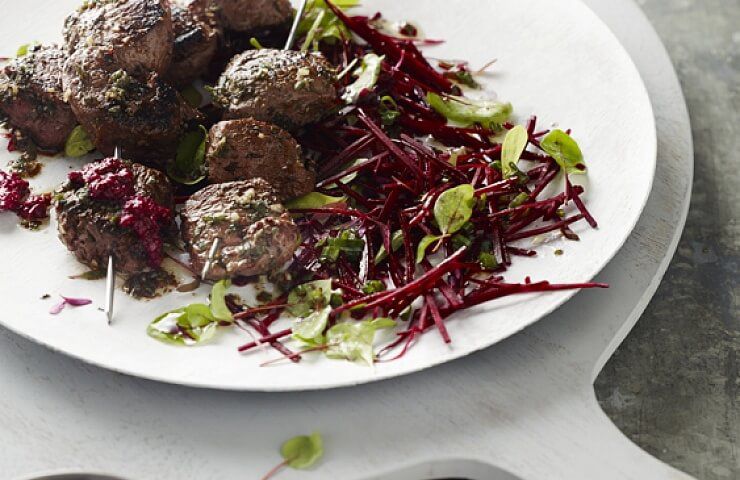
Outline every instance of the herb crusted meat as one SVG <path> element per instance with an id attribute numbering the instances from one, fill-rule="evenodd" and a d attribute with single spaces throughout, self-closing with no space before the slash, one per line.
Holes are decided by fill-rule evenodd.
<path id="1" fill-rule="evenodd" d="M 73 54 L 81 49 L 104 48 L 111 52 L 119 66 L 127 71 L 148 73 L 153 71 L 162 74 L 166 72 L 171 60 L 174 33 L 169 0 L 85 0 L 84 4 L 66 19 L 64 29 L 64 37 L 69 54 Z"/>
<path id="2" fill-rule="evenodd" d="M 248 31 L 252 32 L 282 25 L 291 22 L 293 11 L 289 0 L 211 0 L 218 9 L 222 21 L 225 27 L 229 29 L 243 32 Z"/>
<path id="3" fill-rule="evenodd" d="M 167 159 L 173 156 L 180 138 L 186 127 L 187 122 L 197 116 L 197 112 L 185 102 L 177 91 L 165 82 L 155 73 L 135 75 L 120 68 L 111 54 L 103 49 L 80 49 L 70 56 L 65 67 L 63 78 L 65 94 L 80 123 L 90 136 L 97 149 L 107 155 L 112 154 L 115 146 L 120 146 L 128 157 L 160 167 L 164 166 Z"/>
<path id="4" fill-rule="evenodd" d="M 166 176 L 160 172 L 135 163 L 119 162 L 122 167 L 116 173 L 106 169 L 105 161 L 88 166 L 82 172 L 72 172 L 68 181 L 63 184 L 54 196 L 54 207 L 57 215 L 58 231 L 61 240 L 79 261 L 93 270 L 105 269 L 109 255 L 113 255 L 117 271 L 127 276 L 154 269 L 152 256 L 161 255 L 161 244 L 158 252 L 151 250 L 134 229 L 122 225 L 123 211 L 122 202 L 131 197 L 148 198 L 153 201 L 157 210 L 163 209 L 170 212 L 156 233 L 168 237 L 174 230 L 172 189 Z M 96 166 L 111 176 L 98 184 L 112 193 L 101 195 L 86 181 L 91 179 L 83 172 L 93 170 Z M 111 165 L 118 166 L 115 160 L 109 159 Z"/>
<path id="5" fill-rule="evenodd" d="M 337 93 L 334 83 L 335 70 L 327 60 L 319 53 L 312 53 L 266 49 L 247 51 L 236 56 L 231 60 L 214 89 L 214 102 L 224 108 L 224 119 L 249 118 L 270 122 L 289 130 L 294 130 L 307 124 L 315 122 L 332 112 L 337 105 Z"/>
<path id="6" fill-rule="evenodd" d="M 69 105 L 65 102 L 62 84 L 62 69 L 66 56 L 63 50 L 53 45 L 49 46 L 31 46 L 25 55 L 11 60 L 0 72 L 0 110 L 8 119 L 11 125 L 28 134 L 37 146 L 50 150 L 58 150 L 62 149 L 68 136 L 78 123 Z"/>
<path id="7" fill-rule="evenodd" d="M 315 185 L 315 174 L 305 168 L 301 156 L 301 148 L 289 133 L 274 125 L 252 119 L 240 119 L 219 122 L 210 129 L 206 158 L 209 180 L 214 183 L 219 183 L 260 177 L 272 185 L 281 199 L 291 199 L 311 192 Z"/>
<path id="8" fill-rule="evenodd" d="M 207 279 L 216 280 L 238 276 L 250 276 L 268 273 L 278 269 L 290 259 L 300 243 L 298 229 L 268 183 L 260 178 L 246 181 L 232 182 L 210 185 L 191 196 L 181 213 L 181 233 L 190 254 L 193 271 L 200 272 L 207 260 L 209 251 L 216 238 L 222 238 L 222 245 L 207 275 Z"/>
<path id="9" fill-rule="evenodd" d="M 214 10 L 207 8 L 200 8 L 196 2 L 185 7 L 173 2 L 171 6 L 174 32 L 174 42 L 172 60 L 166 76 L 168 81 L 180 86 L 187 85 L 207 72 L 218 47 L 220 29 Z"/>

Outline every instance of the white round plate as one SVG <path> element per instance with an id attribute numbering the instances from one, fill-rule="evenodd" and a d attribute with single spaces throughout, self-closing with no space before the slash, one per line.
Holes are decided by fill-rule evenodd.
<path id="1" fill-rule="evenodd" d="M 428 57 L 469 60 L 473 69 L 497 58 L 492 73 L 484 77 L 487 92 L 513 104 L 517 121 L 523 121 L 534 112 L 540 117 L 540 126 L 558 125 L 572 130 L 584 153 L 589 168 L 586 203 L 601 225 L 594 231 L 581 221 L 573 228 L 581 237 L 580 243 L 558 240 L 539 246 L 537 258 L 517 258 L 506 279 L 521 282 L 525 276 L 559 283 L 591 281 L 619 249 L 635 225 L 650 192 L 656 160 L 656 134 L 650 101 L 639 75 L 626 52 L 605 25 L 579 0 L 469 0 L 461 3 L 444 0 L 367 0 L 359 12 L 381 11 L 389 20 L 409 20 L 421 26 L 427 37 L 445 39 L 445 44 L 424 49 Z M 12 215 L 0 216 L 0 263 L 3 267 L 0 290 L 3 307 L 1 324 L 50 348 L 115 371 L 170 383 L 230 390 L 291 391 L 347 386 L 402 375 L 454 359 L 498 342 L 547 315 L 573 295 L 573 291 L 523 295 L 485 304 L 456 315 L 446 323 L 454 343 L 446 346 L 435 331 L 428 332 L 402 359 L 369 367 L 308 355 L 299 365 L 286 362 L 270 367 L 259 367 L 263 361 L 277 357 L 271 349 L 239 355 L 236 346 L 250 340 L 239 330 L 221 332 L 211 344 L 189 348 L 166 345 L 146 336 L 146 325 L 161 312 L 207 297 L 207 288 L 191 294 L 173 293 L 149 302 L 136 301 L 119 292 L 116 298 L 116 322 L 110 328 L 98 308 L 103 303 L 104 281 L 71 280 L 67 277 L 84 271 L 57 239 L 55 222 L 38 233 L 18 228 Z M 12 55 L 20 42 L 58 40 L 65 13 L 76 7 L 78 0 L 41 0 L 24 2 L 6 2 L 0 36 L 1 54 Z M 78 161 L 50 157 L 41 176 L 32 182 L 37 191 L 51 190 Z M 94 305 L 67 309 L 54 317 L 47 312 L 60 295 L 94 298 Z M 2 149 L 0 166 L 12 157 Z M 555 248 L 564 250 L 564 255 L 554 255 Z M 610 296 L 609 289 L 598 293 Z"/>

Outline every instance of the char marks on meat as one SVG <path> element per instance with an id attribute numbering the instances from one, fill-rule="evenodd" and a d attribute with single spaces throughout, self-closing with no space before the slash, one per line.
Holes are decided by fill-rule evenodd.
<path id="1" fill-rule="evenodd" d="M 63 50 L 54 45 L 29 47 L 27 54 L 14 59 L 4 66 L 0 72 L 0 110 L 8 119 L 10 124 L 29 135 L 35 144 L 43 149 L 52 150 L 62 149 L 68 136 L 77 123 L 76 119 L 70 107 L 64 100 L 62 81 L 62 70 L 66 56 Z"/>
<path id="2" fill-rule="evenodd" d="M 218 47 L 220 30 L 215 12 L 209 8 L 201 8 L 198 3 L 192 3 L 186 7 L 173 3 L 171 7 L 174 32 L 174 42 L 172 60 L 167 75 L 167 80 L 176 85 L 181 86 L 187 85 L 208 72 L 209 67 Z"/>
<path id="3" fill-rule="evenodd" d="M 190 254 L 194 271 L 201 271 L 208 257 L 209 250 L 216 238 L 222 238 L 222 247 L 217 253 L 215 261 L 207 276 L 211 281 L 236 276 L 250 276 L 268 273 L 278 269 L 291 259 L 300 242 L 298 229 L 283 206 L 271 186 L 262 179 L 247 180 L 210 185 L 191 196 L 181 213 L 181 233 Z"/>
<path id="4" fill-rule="evenodd" d="M 292 20 L 293 11 L 289 0 L 210 0 L 218 9 L 221 20 L 226 28 L 242 32 L 250 32 L 272 28 L 288 23 Z"/>
<path id="5" fill-rule="evenodd" d="M 120 68 L 112 55 L 104 49 L 80 49 L 71 55 L 65 67 L 63 78 L 65 94 L 80 123 L 85 129 L 98 149 L 106 155 L 112 155 L 115 146 L 120 146 L 128 157 L 162 168 L 168 159 L 172 158 L 188 121 L 196 117 L 198 113 L 185 102 L 175 89 L 163 81 L 158 74 L 152 73 L 136 76 Z"/>
<path id="6" fill-rule="evenodd" d="M 337 93 L 334 83 L 335 70 L 322 54 L 268 49 L 247 51 L 234 57 L 219 80 L 214 90 L 214 101 L 223 108 L 225 119 L 250 118 L 273 123 L 289 130 L 294 130 L 307 124 L 315 122 L 332 112 L 337 105 Z"/>
<path id="7" fill-rule="evenodd" d="M 115 58 L 116 63 L 126 71 L 142 73 L 156 72 L 164 75 L 170 65 L 174 35 L 169 0 L 86 0 L 84 4 L 66 19 L 64 29 L 64 36 L 68 52 L 72 54 L 80 50 L 101 48 L 108 49 Z"/>
<path id="8" fill-rule="evenodd" d="M 289 133 L 274 125 L 252 119 L 241 119 L 220 122 L 212 127 L 209 134 L 209 146 L 206 156 L 209 180 L 214 183 L 219 183 L 261 177 L 273 186 L 281 199 L 285 200 L 303 195 L 312 191 L 315 185 L 315 174 L 305 168 L 301 156 L 301 148 Z"/>

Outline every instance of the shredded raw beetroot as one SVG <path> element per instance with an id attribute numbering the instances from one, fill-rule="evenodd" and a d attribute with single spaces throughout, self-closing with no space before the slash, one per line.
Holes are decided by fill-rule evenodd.
<path id="1" fill-rule="evenodd" d="M 386 317 L 402 319 L 397 339 L 381 351 L 381 357 L 399 349 L 393 358 L 402 357 L 421 333 L 435 328 L 445 343 L 454 341 L 445 324 L 449 315 L 490 300 L 516 294 L 587 288 L 606 288 L 600 283 L 556 284 L 544 282 L 507 283 L 503 277 L 516 256 L 537 256 L 536 251 L 514 243 L 541 235 L 562 233 L 565 238 L 578 239 L 569 227 L 585 218 L 594 228 L 597 224 L 581 199 L 583 188 L 566 183 L 565 191 L 543 198 L 542 191 L 562 175 L 556 161 L 539 149 L 539 140 L 550 131 L 537 129 L 536 116 L 525 123 L 530 142 L 519 166 L 525 170 L 515 177 L 503 178 L 500 165 L 502 146 L 491 139 L 496 132 L 482 126 L 454 127 L 426 103 L 427 93 L 459 93 L 460 73 L 473 75 L 464 63 L 444 65 L 443 72 L 436 71 L 412 42 L 384 34 L 373 27 L 376 17 L 348 16 L 327 0 L 327 5 L 362 42 L 347 40 L 340 45 L 324 46 L 323 53 L 344 69 L 370 52 L 385 56 L 378 84 L 340 114 L 308 129 L 299 141 L 319 162 L 319 193 L 348 199 L 345 204 L 295 210 L 303 242 L 288 270 L 294 284 L 331 277 L 333 288 L 341 289 L 342 303 L 331 311 L 329 325 L 349 315 L 355 318 Z M 417 250 L 423 236 L 440 234 L 434 212 L 435 202 L 446 190 L 464 184 L 472 184 L 477 202 L 471 218 L 460 232 L 434 241 L 437 256 L 417 259 Z M 270 306 L 251 309 L 233 305 L 236 320 L 252 326 L 263 337 L 238 348 L 243 352 L 264 344 L 271 345 L 293 361 L 300 357 L 279 342 L 292 334 L 291 329 L 270 329 L 285 307 L 285 298 Z M 327 241 L 340 238 L 355 238 L 364 241 L 364 251 L 342 251 L 326 256 Z M 354 80 L 343 77 L 344 87 Z"/>

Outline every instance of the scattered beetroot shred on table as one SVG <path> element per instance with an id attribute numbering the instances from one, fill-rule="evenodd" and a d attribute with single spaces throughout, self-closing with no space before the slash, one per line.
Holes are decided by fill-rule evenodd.
<path id="1" fill-rule="evenodd" d="M 520 158 L 530 167 L 505 177 L 502 172 L 502 145 L 492 138 L 514 128 L 513 124 L 472 122 L 467 126 L 454 126 L 431 104 L 431 95 L 464 101 L 458 78 L 435 70 L 416 47 L 418 41 L 388 35 L 373 27 L 380 17 L 349 16 L 327 0 L 326 5 L 356 37 L 321 45 L 321 51 L 342 70 L 350 72 L 369 61 L 368 53 L 381 56 L 377 80 L 366 88 L 338 114 L 308 129 L 300 138 L 301 145 L 319 160 L 317 192 L 342 201 L 292 209 L 304 239 L 288 271 L 293 286 L 320 279 L 331 279 L 332 288 L 341 291 L 341 303 L 332 306 L 325 332 L 347 312 L 355 319 L 389 317 L 403 319 L 396 340 L 380 351 L 379 359 L 397 351 L 393 358 L 401 358 L 422 332 L 436 327 L 445 343 L 452 342 L 444 321 L 453 313 L 487 301 L 514 294 L 585 288 L 606 288 L 600 283 L 555 284 L 544 281 L 508 284 L 502 276 L 516 256 L 536 256 L 536 252 L 511 243 L 555 231 L 572 240 L 579 238 L 568 226 L 584 218 L 595 228 L 596 223 L 579 197 L 584 189 L 567 181 L 565 192 L 541 199 L 542 191 L 558 177 L 562 165 L 539 144 L 550 131 L 537 129 L 535 116 L 526 123 L 525 143 Z M 271 328 L 286 308 L 286 296 L 254 309 L 232 305 L 236 320 L 252 326 L 263 337 L 240 347 L 240 352 L 268 343 L 294 362 L 301 357 L 279 342 L 293 333 L 291 327 L 272 332 Z M 449 213 L 435 211 L 456 194 L 462 198 Z M 346 91 L 355 80 L 349 74 L 340 79 Z M 469 213 L 456 211 L 467 201 Z M 573 173 L 585 170 L 580 163 Z"/>

